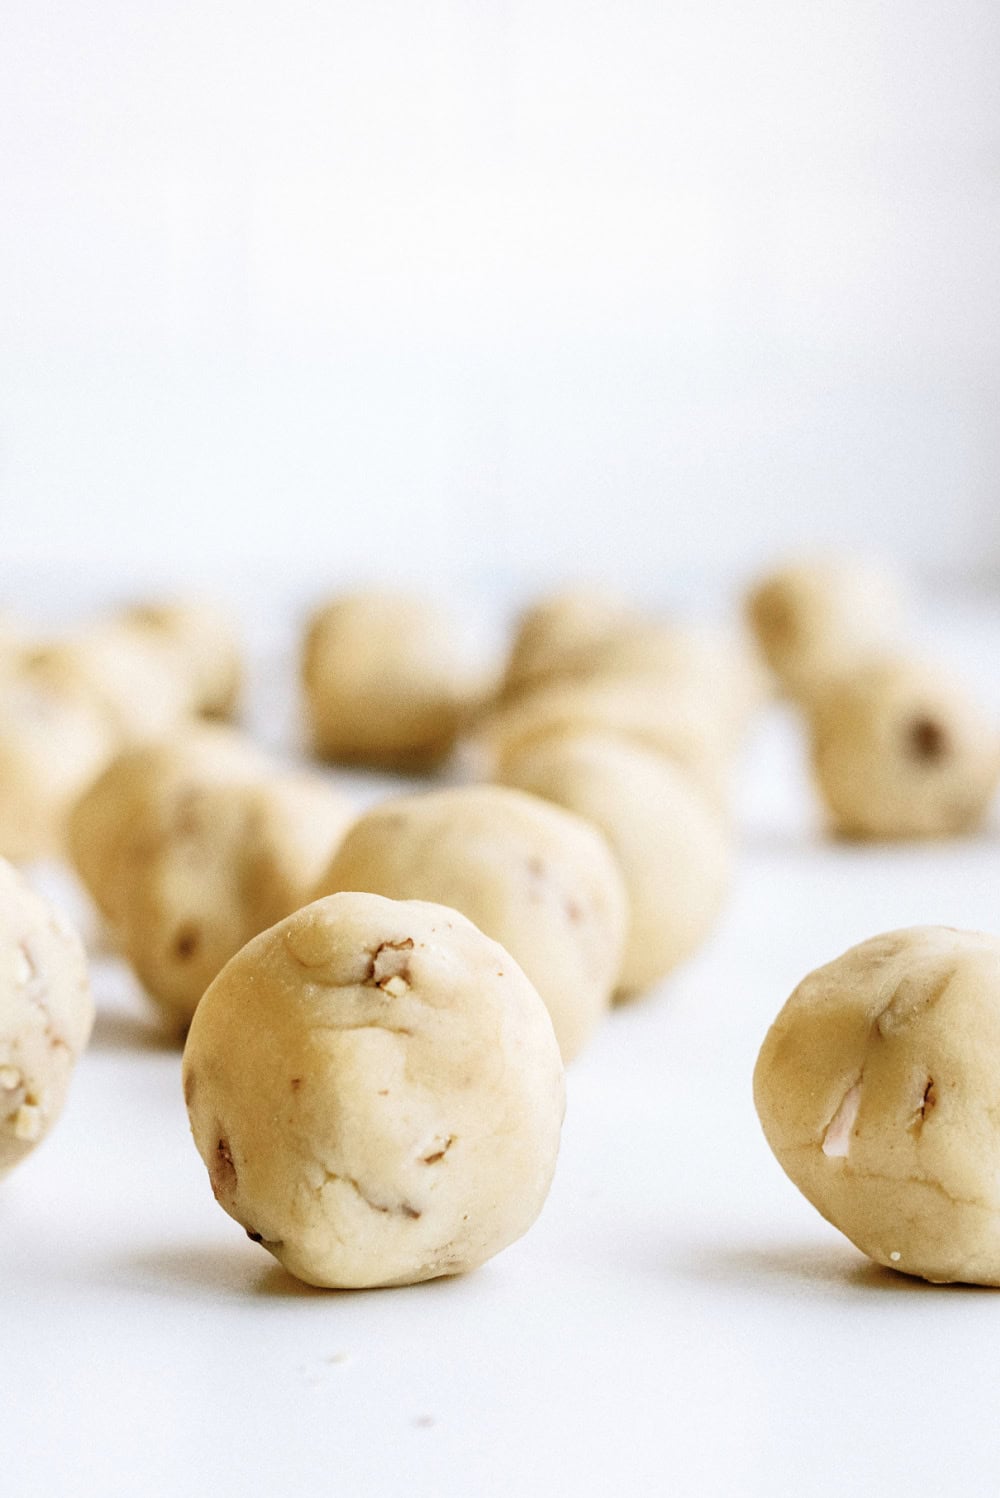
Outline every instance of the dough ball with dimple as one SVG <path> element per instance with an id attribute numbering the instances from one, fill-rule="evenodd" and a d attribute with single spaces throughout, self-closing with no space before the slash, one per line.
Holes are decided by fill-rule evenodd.
<path id="1" fill-rule="evenodd" d="M 392 800 L 372 809 L 352 826 L 316 889 L 317 896 L 339 891 L 370 891 L 395 899 L 421 899 L 456 908 L 508 951 L 522 967 L 548 1007 L 564 1062 L 578 1055 L 608 1008 L 621 963 L 628 912 L 621 875 L 604 839 L 591 825 L 561 808 L 517 790 L 493 785 L 451 788 Z"/>
<path id="2" fill-rule="evenodd" d="M 6 861 L 0 858 L 0 1176 L 13 1167 L 41 1141 L 61 1113 L 74 1065 L 89 1040 L 94 1014 L 82 941 Z"/>
<path id="3" fill-rule="evenodd" d="M 633 623 L 636 617 L 634 610 L 608 590 L 593 586 L 580 585 L 561 590 L 526 609 L 518 621 L 505 674 L 503 693 L 508 696 L 560 676 L 568 662 L 575 667 L 590 649 Z"/>
<path id="4" fill-rule="evenodd" d="M 939 927 L 919 927 L 874 937 L 810 974 L 791 995 L 765 1039 L 754 1073 L 754 1097 L 765 1135 L 783 1170 L 822 1214 L 879 1264 L 931 1280 L 1000 1284 L 1000 941 L 994 936 Z"/>
<path id="5" fill-rule="evenodd" d="M 581 733 L 542 740 L 512 758 L 503 766 L 503 782 L 553 801 L 587 819 L 603 833 L 622 872 L 629 903 L 629 924 L 618 989 L 623 997 L 649 988 L 695 952 L 709 934 L 722 905 L 730 880 L 731 848 L 723 818 L 687 773 L 654 751 L 599 733 Z"/>
<path id="6" fill-rule="evenodd" d="M 950 675 L 919 662 L 889 659 L 870 662 L 816 696 L 809 713 L 813 774 L 835 828 L 845 835 L 881 839 L 954 835 L 974 829 L 982 822 L 1000 777 L 1000 730 Z"/>
<path id="7" fill-rule="evenodd" d="M 860 659 L 887 646 L 900 633 L 904 611 L 899 583 L 892 575 L 857 560 L 829 559 L 790 565 L 764 578 L 747 596 L 746 614 L 763 656 L 789 695 L 806 700 L 832 679 L 851 670 Z"/>
<path id="8" fill-rule="evenodd" d="M 189 1021 L 207 985 L 244 942 L 306 902 L 353 814 L 344 797 L 319 777 L 278 773 L 240 743 L 227 744 L 224 735 L 206 746 L 206 729 L 189 744 L 150 746 L 114 762 L 76 807 L 71 824 L 71 849 L 77 871 L 109 923 L 112 937 L 150 994 L 181 1025 Z"/>
<path id="9" fill-rule="evenodd" d="M 191 600 L 186 602 L 140 604 L 130 607 L 122 616 L 124 621 L 169 647 L 175 654 L 179 673 L 189 682 L 191 710 L 206 717 L 228 718 L 233 716 L 238 705 L 242 680 L 241 648 L 234 620 L 224 608 L 203 600 Z"/>
<path id="10" fill-rule="evenodd" d="M 308 628 L 302 662 L 306 714 L 315 752 L 329 760 L 415 770 L 432 766 L 450 753 L 459 731 L 480 704 L 490 687 L 490 678 L 460 621 L 429 599 L 373 590 L 344 595 L 314 613 Z"/>
<path id="11" fill-rule="evenodd" d="M 184 1056 L 184 1086 L 193 1134 L 219 1204 L 292 1273 L 314 1285 L 337 1287 L 400 1285 L 471 1270 L 523 1235 L 544 1204 L 555 1167 L 564 1102 L 563 1069 L 548 1013 L 537 993 L 508 953 L 453 909 L 421 902 L 396 902 L 366 893 L 340 893 L 309 905 L 251 942 L 229 963 L 208 990 L 193 1020 Z"/>

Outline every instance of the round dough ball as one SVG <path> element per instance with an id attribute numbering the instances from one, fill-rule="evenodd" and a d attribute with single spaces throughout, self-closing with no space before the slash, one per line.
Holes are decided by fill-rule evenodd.
<path id="1" fill-rule="evenodd" d="M 224 608 L 203 600 L 192 600 L 184 602 L 136 605 L 123 612 L 123 621 L 171 646 L 177 654 L 179 669 L 189 680 L 192 711 L 207 717 L 227 719 L 233 717 L 238 707 L 243 675 L 240 643 L 234 620 Z"/>
<path id="2" fill-rule="evenodd" d="M 555 802 L 592 822 L 605 835 L 623 875 L 629 902 L 629 926 L 618 988 L 621 997 L 649 988 L 696 951 L 707 936 L 722 905 L 730 879 L 731 849 L 723 819 L 685 772 L 655 752 L 607 735 L 583 733 L 542 740 L 510 759 L 503 768 L 503 782 Z"/>
<path id="3" fill-rule="evenodd" d="M 818 1210 L 869 1256 L 885 1266 L 937 1282 L 1000 1284 L 1000 941 L 994 936 L 942 927 L 919 927 L 874 937 L 810 974 L 791 995 L 765 1039 L 754 1073 L 755 1103 L 767 1140 L 784 1171 Z"/>
<path id="4" fill-rule="evenodd" d="M 139 740 L 158 737 L 177 729 L 191 713 L 190 688 L 172 646 L 149 631 L 141 631 L 119 621 L 100 625 L 73 639 L 34 649 L 29 658 L 31 670 L 57 690 L 89 695 L 105 716 L 110 729 L 120 745 Z"/>
<path id="5" fill-rule="evenodd" d="M 0 854 L 19 862 L 61 852 L 69 813 L 77 798 L 115 751 L 116 738 L 102 710 L 79 684 L 56 684 L 32 665 L 29 658 L 20 657 L 0 673 Z"/>
<path id="6" fill-rule="evenodd" d="M 918 661 L 884 660 L 870 662 L 852 675 L 834 682 L 813 701 L 810 716 L 812 765 L 817 784 L 836 830 L 847 836 L 884 839 L 954 835 L 974 829 L 982 822 L 1000 776 L 1000 733 L 951 677 Z"/>
<path id="7" fill-rule="evenodd" d="M 901 633 L 904 610 L 899 582 L 891 575 L 859 561 L 829 559 L 787 566 L 765 578 L 747 595 L 746 614 L 763 656 L 789 695 L 806 701 L 833 678 L 851 670 L 860 659 L 886 646 Z"/>
<path id="8" fill-rule="evenodd" d="M 593 827 L 567 811 L 519 791 L 495 785 L 451 788 L 392 800 L 372 809 L 352 826 L 316 889 L 316 897 L 339 891 L 369 891 L 398 900 L 420 899 L 456 908 L 513 956 L 546 1003 L 565 1063 L 580 1052 L 608 1008 L 621 964 L 627 922 L 627 902 L 621 876 L 604 839 Z"/>
<path id="9" fill-rule="evenodd" d="M 650 679 L 608 677 L 579 681 L 565 680 L 548 683 L 481 717 L 469 747 L 469 758 L 475 755 L 485 778 L 502 778 L 504 764 L 541 738 L 594 730 L 607 732 L 660 752 L 690 773 L 716 806 L 726 807 L 729 793 L 729 748 L 718 720 L 683 694 L 676 694 Z"/>
<path id="10" fill-rule="evenodd" d="M 460 729 L 479 706 L 488 691 L 488 676 L 468 647 L 460 624 L 430 600 L 374 590 L 342 596 L 315 613 L 308 627 L 302 664 L 306 712 L 315 750 L 321 757 L 336 761 L 409 769 L 429 768 L 449 754 Z"/>
<path id="11" fill-rule="evenodd" d="M 504 680 L 503 695 L 509 696 L 560 675 L 567 663 L 577 663 L 594 646 L 632 624 L 637 617 L 634 610 L 610 592 L 598 587 L 576 586 L 561 590 L 525 610 L 518 621 Z"/>
<path id="12" fill-rule="evenodd" d="M 292 1273 L 314 1285 L 347 1288 L 406 1284 L 473 1269 L 527 1232 L 542 1207 L 554 1172 L 564 1105 L 563 1069 L 548 1013 L 512 957 L 459 914 L 436 904 L 392 901 L 366 893 L 340 893 L 307 906 L 242 949 L 209 988 L 193 1020 L 184 1055 L 184 1086 L 193 1134 L 219 1204 Z"/>
<path id="13" fill-rule="evenodd" d="M 0 1177 L 13 1167 L 42 1140 L 61 1113 L 74 1065 L 89 1040 L 94 1016 L 85 957 L 80 939 L 6 861 L 0 858 Z"/>
<path id="14" fill-rule="evenodd" d="M 257 762 L 254 752 L 220 742 L 213 748 L 167 744 L 130 755 L 112 765 L 75 809 L 69 835 L 76 869 L 111 926 L 113 938 L 151 996 L 180 1024 L 188 1023 L 206 987 L 234 953 L 252 937 L 305 903 L 351 817 L 350 809 L 341 794 L 316 776 L 278 774 Z"/>

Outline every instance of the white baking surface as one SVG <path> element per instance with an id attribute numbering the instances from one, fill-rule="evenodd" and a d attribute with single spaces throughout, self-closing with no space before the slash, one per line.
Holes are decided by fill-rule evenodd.
<path id="1" fill-rule="evenodd" d="M 925 922 L 1000 930 L 1000 826 L 966 843 L 878 850 L 821 840 L 793 723 L 774 712 L 750 745 L 741 788 L 743 836 L 733 897 L 711 944 L 656 996 L 615 1013 L 572 1071 L 561 1158 L 550 1201 L 530 1235 L 472 1276 L 395 1291 L 334 1293 L 300 1287 L 217 1208 L 188 1132 L 179 1081 L 179 1055 L 126 975 L 105 957 L 93 969 L 100 1017 L 59 1128 L 0 1190 L 0 1493 L 78 1498 L 244 1498 L 248 1494 L 474 1498 L 478 1495 L 868 1495 L 995 1493 L 1000 1454 L 996 1369 L 1000 1294 L 982 1289 L 930 1287 L 873 1267 L 799 1197 L 769 1155 L 751 1106 L 750 1073 L 763 1032 L 792 987 L 808 970 L 876 931 Z M 981 606 L 941 612 L 939 640 L 998 701 L 1000 609 Z M 282 710 L 263 714 L 272 739 L 286 732 L 287 691 Z"/>

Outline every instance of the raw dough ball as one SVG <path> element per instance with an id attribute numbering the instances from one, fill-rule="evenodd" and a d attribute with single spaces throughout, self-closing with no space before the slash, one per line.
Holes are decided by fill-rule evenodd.
<path id="1" fill-rule="evenodd" d="M 754 1073 L 755 1102 L 766 1137 L 782 1168 L 817 1209 L 868 1255 L 883 1265 L 937 1282 L 1000 1283 L 1000 941 L 993 936 L 941 927 L 919 927 L 876 936 L 810 974 L 792 994 L 766 1037 Z"/>
<path id="2" fill-rule="evenodd" d="M 454 910 L 421 902 L 395 902 L 369 894 L 341 893 L 309 905 L 251 942 L 228 964 L 206 993 L 192 1023 L 184 1058 L 184 1085 L 193 1134 L 219 1203 L 295 1275 L 312 1284 L 342 1288 L 405 1284 L 473 1269 L 525 1233 L 541 1210 L 554 1172 L 564 1105 L 563 1074 L 551 1022 L 535 990 L 507 953 Z"/>
<path id="3" fill-rule="evenodd" d="M 403 768 L 428 768 L 450 752 L 459 730 L 483 700 L 488 688 L 487 675 L 466 645 L 461 624 L 429 600 L 388 592 L 367 591 L 343 596 L 318 611 L 311 620 L 306 637 L 302 668 L 307 714 L 316 753 L 327 759 Z"/>
<path id="4" fill-rule="evenodd" d="M 900 632 L 903 614 L 901 591 L 895 578 L 861 562 L 831 559 L 787 566 L 762 580 L 747 596 L 746 613 L 763 655 L 787 693 L 806 700 L 830 680 L 851 670 L 859 660 L 888 644 Z"/>
<path id="5" fill-rule="evenodd" d="M 370 891 L 395 899 L 429 900 L 459 910 L 514 957 L 546 1002 L 565 1063 L 579 1053 L 608 1007 L 621 963 L 627 920 L 626 895 L 618 869 L 606 843 L 593 827 L 562 809 L 519 791 L 495 786 L 474 786 L 448 789 L 391 800 L 370 811 L 352 826 L 315 891 L 318 897 L 337 891 Z"/>
<path id="6" fill-rule="evenodd" d="M 113 938 L 152 997 L 182 1024 L 189 1021 L 206 987 L 233 954 L 255 935 L 306 902 L 352 815 L 345 799 L 322 779 L 308 775 L 275 773 L 250 749 L 221 737 L 206 747 L 204 730 L 187 742 L 167 743 L 126 754 L 112 764 L 74 810 L 70 828 L 71 851 L 78 873 L 111 925 Z"/>
<path id="7" fill-rule="evenodd" d="M 58 691 L 88 694 L 105 716 L 109 729 L 120 744 L 161 736 L 179 727 L 191 712 L 190 689 L 171 646 L 148 631 L 141 631 L 120 622 L 98 625 L 75 638 L 34 649 L 28 658 L 32 671 Z"/>
<path id="8" fill-rule="evenodd" d="M 63 924 L 49 903 L 40 897 L 6 861 L 0 859 L 0 1176 L 6 1173 L 37 1145 L 53 1125 L 62 1109 L 74 1064 L 87 1044 L 94 1019 L 83 946 L 75 933 Z"/>
<path id="9" fill-rule="evenodd" d="M 718 720 L 683 694 L 676 694 L 649 680 L 610 677 L 591 680 L 551 682 L 499 707 L 479 720 L 466 758 L 477 756 L 484 778 L 502 778 L 504 764 L 537 740 L 581 731 L 602 730 L 660 752 L 686 770 L 720 808 L 728 803 L 730 750 Z"/>
<path id="10" fill-rule="evenodd" d="M 503 694 L 509 696 L 561 675 L 566 664 L 577 665 L 590 649 L 634 622 L 636 615 L 626 603 L 606 590 L 597 587 L 577 586 L 564 589 L 540 601 L 525 611 L 518 622 L 504 681 Z"/>
<path id="11" fill-rule="evenodd" d="M 189 680 L 192 711 L 208 717 L 231 718 L 238 707 L 242 678 L 241 649 L 235 624 L 226 610 L 206 601 L 197 600 L 188 602 L 136 605 L 125 611 L 123 620 L 169 645 L 176 653 L 179 671 Z"/>
<path id="12" fill-rule="evenodd" d="M 981 824 L 1000 777 L 1000 733 L 950 677 L 917 661 L 885 660 L 871 662 L 850 676 L 835 682 L 813 701 L 810 719 L 813 768 L 817 784 L 836 828 L 845 835 L 874 838 L 926 837 L 962 833 Z"/>
<path id="13" fill-rule="evenodd" d="M 503 781 L 561 805 L 592 822 L 605 836 L 623 874 L 630 907 L 629 927 L 618 989 L 623 996 L 649 988 L 694 952 L 705 939 L 721 907 L 730 878 L 730 843 L 723 820 L 686 772 L 651 750 L 600 733 L 583 733 L 542 740 L 512 758 L 503 767 Z"/>

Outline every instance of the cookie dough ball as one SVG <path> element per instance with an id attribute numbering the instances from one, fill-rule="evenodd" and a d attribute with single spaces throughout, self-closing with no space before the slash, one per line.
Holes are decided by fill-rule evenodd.
<path id="1" fill-rule="evenodd" d="M 878 1263 L 934 1282 L 1000 1283 L 1000 942 L 994 936 L 942 927 L 919 927 L 874 937 L 810 974 L 792 994 L 765 1039 L 754 1073 L 755 1101 L 765 1135 L 785 1173 L 826 1218 Z"/>
<path id="2" fill-rule="evenodd" d="M 518 622 L 507 667 L 503 688 L 504 696 L 512 696 L 543 681 L 559 678 L 567 664 L 575 669 L 591 649 L 633 623 L 637 617 L 635 611 L 609 591 L 597 587 L 578 586 L 564 589 L 540 601 L 525 611 Z"/>
<path id="3" fill-rule="evenodd" d="M 29 658 L 32 671 L 55 690 L 88 695 L 104 715 L 110 732 L 121 745 L 166 734 L 178 728 L 191 715 L 191 691 L 171 646 L 148 631 L 141 631 L 117 621 L 96 626 L 73 639 L 35 649 Z"/>
<path id="4" fill-rule="evenodd" d="M 194 1017 L 184 1056 L 184 1086 L 194 1138 L 221 1206 L 292 1273 L 314 1285 L 347 1288 L 405 1284 L 471 1270 L 526 1233 L 542 1207 L 554 1172 L 564 1105 L 563 1072 L 548 1012 L 524 974 L 504 950 L 454 910 L 423 902 L 396 902 L 366 893 L 339 893 L 309 905 L 244 947 L 212 984 Z"/>
<path id="5" fill-rule="evenodd" d="M 352 816 L 346 800 L 322 779 L 307 775 L 281 775 L 261 767 L 251 752 L 218 745 L 212 754 L 167 745 L 130 755 L 112 765 L 75 809 L 70 828 L 71 851 L 76 869 L 111 927 L 112 937 L 151 996 L 181 1025 L 188 1023 L 206 987 L 234 953 L 252 937 L 306 902 Z"/>
<path id="6" fill-rule="evenodd" d="M 510 759 L 503 768 L 503 782 L 552 801 L 591 821 L 605 836 L 623 874 L 629 905 L 629 926 L 617 990 L 624 997 L 649 988 L 696 951 L 707 936 L 721 907 L 730 879 L 731 845 L 721 816 L 685 772 L 655 752 L 604 734 L 580 734 L 542 740 Z"/>
<path id="7" fill-rule="evenodd" d="M 92 695 L 77 684 L 57 684 L 32 665 L 30 658 L 20 657 L 0 672 L 0 854 L 18 862 L 60 853 L 71 806 L 115 751 L 116 737 L 103 711 L 94 701 Z"/>
<path id="8" fill-rule="evenodd" d="M 421 899 L 456 908 L 514 957 L 547 1005 L 565 1063 L 578 1055 L 608 1008 L 621 964 L 627 919 L 626 896 L 620 873 L 604 840 L 593 827 L 563 809 L 514 789 L 471 785 L 395 799 L 368 811 L 349 831 L 316 889 L 317 897 L 339 891 L 369 891 L 395 899 Z"/>
<path id="9" fill-rule="evenodd" d="M 430 600 L 389 592 L 366 591 L 343 596 L 318 611 L 309 623 L 302 664 L 307 718 L 316 752 L 325 759 L 404 769 L 429 768 L 449 754 L 460 729 L 480 704 L 489 687 L 488 675 L 467 644 L 461 624 Z"/>
<path id="10" fill-rule="evenodd" d="M 860 561 L 829 559 L 790 565 L 763 579 L 747 596 L 746 614 L 761 651 L 787 694 L 807 701 L 817 689 L 851 669 L 866 656 L 887 646 L 901 631 L 904 610 L 900 586 L 894 577 Z"/>
<path id="11" fill-rule="evenodd" d="M 603 731 L 660 752 L 690 773 L 716 806 L 723 807 L 728 803 L 730 760 L 729 747 L 719 721 L 685 696 L 665 691 L 656 683 L 634 678 L 585 681 L 556 681 L 497 707 L 478 721 L 465 758 L 477 766 L 485 778 L 502 778 L 504 765 L 537 740 L 584 731 Z"/>
<path id="12" fill-rule="evenodd" d="M 1000 776 L 1000 732 L 951 677 L 918 661 L 884 660 L 870 662 L 850 676 L 835 682 L 815 698 L 810 715 L 812 765 L 815 779 L 835 829 L 847 836 L 882 839 L 954 835 L 974 829 L 982 822 Z"/>
<path id="13" fill-rule="evenodd" d="M 196 601 L 136 605 L 125 611 L 122 620 L 172 648 L 177 656 L 179 670 L 189 681 L 191 710 L 205 717 L 225 719 L 233 717 L 238 707 L 243 675 L 241 647 L 235 623 L 225 609 L 206 601 Z"/>
<path id="14" fill-rule="evenodd" d="M 0 1177 L 13 1167 L 41 1141 L 61 1113 L 74 1065 L 89 1039 L 93 1021 L 93 1009 L 83 948 L 78 936 L 63 924 L 52 907 L 40 897 L 6 861 L 0 858 Z"/>

